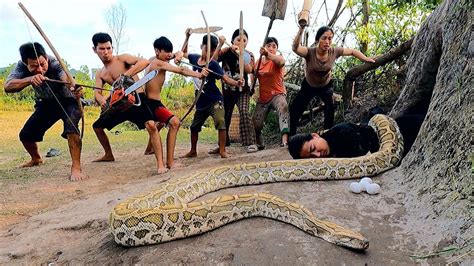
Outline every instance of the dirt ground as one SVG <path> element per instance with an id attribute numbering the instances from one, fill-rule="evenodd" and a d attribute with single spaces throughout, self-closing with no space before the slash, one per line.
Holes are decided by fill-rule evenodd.
<path id="1" fill-rule="evenodd" d="M 198 236 L 156 245 L 131 248 L 125 248 L 115 243 L 108 229 L 108 215 L 116 203 L 135 194 L 151 190 L 165 180 L 222 164 L 290 159 L 287 151 L 277 146 L 249 155 L 240 146 L 229 147 L 232 157 L 225 159 L 206 154 L 211 145 L 200 144 L 198 158 L 179 160 L 186 166 L 159 176 L 154 175 L 154 156 L 143 156 L 143 149 L 116 150 L 116 163 L 90 163 L 99 153 L 83 155 L 84 169 L 91 179 L 73 183 L 67 180 L 69 162 L 67 154 L 47 160 L 44 165 L 27 169 L 15 169 L 15 174 L 20 176 L 17 181 L 0 184 L 0 264 L 84 264 L 88 263 L 101 264 L 252 264 L 256 265 L 283 264 L 311 265 L 320 264 L 380 265 L 384 264 L 407 265 L 419 263 L 409 255 L 422 254 L 432 249 L 423 243 L 429 243 L 429 233 L 422 243 L 417 240 L 424 232 L 417 232 L 420 224 L 410 220 L 410 211 L 405 208 L 407 193 L 398 186 L 400 175 L 396 170 L 383 174 L 374 179 L 383 187 L 380 195 L 354 194 L 347 189 L 352 180 L 342 181 L 298 182 L 278 183 L 227 189 L 205 196 L 205 198 L 222 194 L 264 191 L 269 192 L 289 201 L 297 202 L 313 211 L 320 219 L 332 221 L 362 233 L 370 240 L 370 248 L 365 252 L 355 252 L 326 242 L 321 239 L 313 237 L 290 225 L 263 218 L 254 218 L 239 221 Z M 434 258 L 421 261 L 431 264 L 445 263 L 444 259 Z M 184 154 L 188 147 L 180 144 L 175 152 L 178 156 Z M 35 181 L 23 182 L 21 176 L 36 176 Z"/>

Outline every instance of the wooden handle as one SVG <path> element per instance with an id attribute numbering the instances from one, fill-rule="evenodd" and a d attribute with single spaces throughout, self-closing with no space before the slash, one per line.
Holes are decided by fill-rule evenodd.
<path id="1" fill-rule="evenodd" d="M 304 0 L 304 3 L 301 11 L 298 16 L 298 22 L 300 26 L 301 27 L 305 27 L 308 25 L 310 12 L 312 5 L 312 0 Z"/>
<path id="2" fill-rule="evenodd" d="M 244 74 L 244 44 L 243 37 L 244 39 L 243 20 L 243 13 L 241 10 L 240 14 L 239 31 L 239 37 L 240 41 L 239 42 L 239 75 L 241 79 L 243 78 Z M 240 87 L 239 90 L 241 92 L 243 91 L 242 87 Z"/>

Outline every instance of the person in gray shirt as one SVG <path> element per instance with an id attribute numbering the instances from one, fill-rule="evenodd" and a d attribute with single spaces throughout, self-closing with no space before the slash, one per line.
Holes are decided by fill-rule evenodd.
<path id="1" fill-rule="evenodd" d="M 67 81 L 67 76 L 57 60 L 47 55 L 42 45 L 36 42 L 22 44 L 19 48 L 21 59 L 16 65 L 7 78 L 4 88 L 6 93 L 14 93 L 19 92 L 31 85 L 35 93 L 35 110 L 22 129 L 19 134 L 20 140 L 32 159 L 21 166 L 28 167 L 39 165 L 43 162 L 38 147 L 37 142 L 42 142 L 45 132 L 59 120 L 63 120 L 63 132 L 61 136 L 67 139 L 72 161 L 70 180 L 75 181 L 87 178 L 82 172 L 80 158 L 82 144 L 78 124 L 81 117 L 81 113 L 77 104 L 76 97 L 80 97 L 82 92 L 74 90 L 74 94 L 65 84 L 49 82 L 48 79 Z"/>

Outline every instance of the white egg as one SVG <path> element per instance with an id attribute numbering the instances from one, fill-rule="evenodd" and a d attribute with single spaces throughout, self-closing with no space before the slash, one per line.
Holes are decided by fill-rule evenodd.
<path id="1" fill-rule="evenodd" d="M 352 182 L 350 185 L 350 189 L 352 192 L 357 194 L 361 192 L 362 191 L 361 189 L 361 185 L 357 182 Z"/>
<path id="2" fill-rule="evenodd" d="M 369 177 L 363 177 L 360 181 L 360 182 L 365 181 L 363 182 L 373 183 L 373 180 Z"/>
<path id="3" fill-rule="evenodd" d="M 363 191 L 366 191 L 366 188 L 368 184 L 372 184 L 370 183 L 366 180 L 361 180 L 359 183 L 361 187 L 362 192 Z"/>
<path id="4" fill-rule="evenodd" d="M 379 185 L 375 183 L 371 183 L 366 185 L 366 189 L 367 193 L 373 195 L 373 194 L 377 194 L 379 193 L 381 188 L 380 187 Z"/>

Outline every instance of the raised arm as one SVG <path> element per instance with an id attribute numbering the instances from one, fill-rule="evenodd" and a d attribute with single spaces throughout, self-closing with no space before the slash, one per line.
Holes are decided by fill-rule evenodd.
<path id="1" fill-rule="evenodd" d="M 134 76 L 145 69 L 149 64 L 149 60 L 142 58 L 137 57 L 129 54 L 121 54 L 123 55 L 119 55 L 119 60 L 120 60 L 127 64 L 132 66 L 131 68 L 127 70 L 124 74 L 125 75 L 133 77 Z"/>
<path id="2" fill-rule="evenodd" d="M 375 60 L 371 58 L 367 57 L 361 52 L 357 50 L 350 48 L 343 48 L 343 56 L 351 56 L 355 57 L 364 62 L 373 63 L 375 63 Z"/>
<path id="3" fill-rule="evenodd" d="M 306 57 L 306 56 L 308 52 L 308 48 L 304 46 L 301 45 L 301 43 L 302 35 L 304 31 L 304 27 L 299 27 L 299 29 L 295 38 L 293 42 L 292 49 L 296 54 L 302 57 Z"/>
<path id="4" fill-rule="evenodd" d="M 185 32 L 185 39 L 183 43 L 181 51 L 183 52 L 183 56 L 186 58 L 188 58 L 188 45 L 189 39 L 191 35 L 191 28 L 187 28 Z"/>
<path id="5" fill-rule="evenodd" d="M 175 66 L 167 62 L 158 59 L 154 59 L 150 64 L 150 69 L 158 69 L 168 71 L 179 74 L 191 77 L 202 78 L 207 75 L 207 70 L 202 72 L 200 72 L 194 71 L 185 67 L 181 67 Z"/>
<path id="6" fill-rule="evenodd" d="M 219 39 L 218 45 L 215 50 L 211 58 L 211 60 L 213 60 L 217 61 L 219 56 L 220 55 L 222 54 L 221 51 L 222 48 L 225 43 L 226 40 L 224 36 L 220 35 L 219 37 L 218 35 L 218 41 Z"/>
<path id="7" fill-rule="evenodd" d="M 269 60 L 273 61 L 279 68 L 284 67 L 285 63 L 285 59 L 280 55 L 270 53 L 265 47 L 261 47 L 259 52 Z"/>

